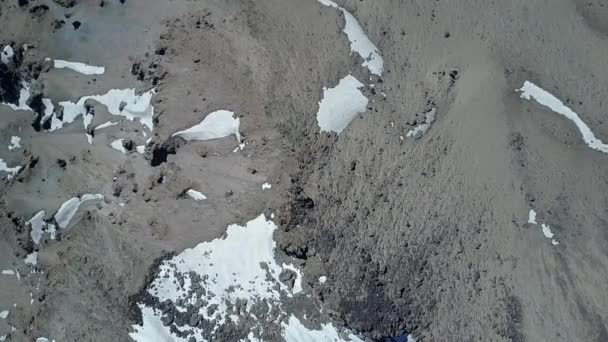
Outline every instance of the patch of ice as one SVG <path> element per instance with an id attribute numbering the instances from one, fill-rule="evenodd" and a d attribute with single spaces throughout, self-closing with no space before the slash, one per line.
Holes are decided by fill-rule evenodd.
<path id="1" fill-rule="evenodd" d="M 25 264 L 28 264 L 33 266 L 37 265 L 37 260 L 38 252 L 35 251 L 29 254 L 28 254 L 24 260 Z"/>
<path id="2" fill-rule="evenodd" d="M 62 229 L 66 228 L 76 213 L 81 204 L 87 201 L 94 200 L 102 200 L 104 197 L 100 194 L 86 194 L 80 197 L 82 198 L 75 197 L 70 199 L 62 204 L 62 205 L 54 216 L 58 226 Z"/>
<path id="3" fill-rule="evenodd" d="M 186 140 L 207 140 L 221 138 L 234 134 L 240 144 L 241 138 L 239 131 L 240 119 L 233 116 L 233 112 L 225 110 L 219 110 L 208 114 L 200 123 L 188 129 L 174 133 L 172 136 L 174 137 L 178 136 Z"/>
<path id="4" fill-rule="evenodd" d="M 43 98 L 42 101 L 43 104 L 45 108 L 44 111 L 44 115 L 41 120 L 41 122 L 43 122 L 52 116 L 54 112 L 54 106 L 51 100 L 47 98 Z"/>
<path id="5" fill-rule="evenodd" d="M 283 263 L 283 268 L 289 270 L 293 271 L 296 275 L 296 279 L 294 280 L 294 284 L 292 290 L 292 294 L 296 294 L 302 292 L 303 288 L 302 287 L 302 272 L 292 264 L 287 264 Z"/>
<path id="6" fill-rule="evenodd" d="M 145 154 L 146 145 L 137 145 L 136 147 L 136 151 L 141 154 Z"/>
<path id="7" fill-rule="evenodd" d="M 0 171 L 3 171 L 7 173 L 7 177 L 9 180 L 11 179 L 21 170 L 21 166 L 11 167 L 8 166 L 4 160 L 0 158 Z"/>
<path id="8" fill-rule="evenodd" d="M 14 110 L 18 110 L 33 111 L 27 104 L 27 102 L 31 96 L 30 87 L 25 81 L 22 81 L 21 84 L 20 94 L 17 105 L 10 103 L 3 102 L 2 104 L 9 106 L 10 108 Z"/>
<path id="9" fill-rule="evenodd" d="M 554 235 L 550 228 L 550 226 L 545 224 L 541 224 L 542 231 L 545 237 L 552 240 L 552 244 L 554 245 L 558 245 L 559 243 L 555 238 L 554 240 Z"/>
<path id="10" fill-rule="evenodd" d="M 15 271 L 14 270 L 6 269 L 7 270 L 2 270 L 1 274 L 4 275 L 15 275 Z"/>
<path id="11" fill-rule="evenodd" d="M 107 121 L 95 127 L 94 130 L 97 130 L 113 126 L 118 124 L 118 122 Z"/>
<path id="12" fill-rule="evenodd" d="M 327 280 L 327 277 L 325 276 L 320 276 L 318 280 L 320 284 L 324 284 Z"/>
<path id="13" fill-rule="evenodd" d="M 339 134 L 352 120 L 357 114 L 365 111 L 368 100 L 359 89 L 364 85 L 351 75 L 348 75 L 340 81 L 336 87 L 328 89 L 324 88 L 323 93 L 323 97 L 319 104 L 319 109 L 317 115 L 317 120 L 321 131 L 332 131 Z"/>
<path id="14" fill-rule="evenodd" d="M 198 191 L 192 189 L 188 189 L 190 190 L 187 190 L 186 194 L 192 198 L 197 201 L 204 200 L 207 198 L 204 194 Z"/>
<path id="15" fill-rule="evenodd" d="M 380 76 L 383 71 L 383 59 L 379 52 L 378 48 L 371 41 L 367 36 L 355 17 L 345 9 L 339 6 L 335 2 L 328 0 L 317 0 L 323 5 L 339 9 L 343 13 L 345 20 L 345 25 L 343 31 L 347 36 L 351 44 L 351 53 L 354 52 L 358 53 L 364 60 L 362 66 L 366 67 L 373 74 Z"/>
<path id="16" fill-rule="evenodd" d="M 529 212 L 529 214 L 528 223 L 533 224 L 537 224 L 536 219 L 536 213 L 535 211 L 531 209 Z"/>
<path id="17" fill-rule="evenodd" d="M 14 51 L 13 49 L 10 45 L 6 45 L 0 54 L 0 60 L 5 64 L 9 64 L 12 60 L 14 55 Z"/>
<path id="18" fill-rule="evenodd" d="M 6 319 L 8 317 L 9 313 L 9 311 L 7 310 L 2 310 L 4 311 L 0 311 L 0 318 L 2 319 Z"/>
<path id="19" fill-rule="evenodd" d="M 123 145 L 123 140 L 125 139 L 118 139 L 111 142 L 110 146 L 114 149 L 124 154 L 127 154 L 127 151 Z"/>
<path id="20" fill-rule="evenodd" d="M 420 137 L 426 133 L 429 129 L 435 119 L 436 108 L 432 108 L 432 109 L 425 113 L 425 122 L 422 123 L 418 125 L 413 129 L 407 132 L 406 137 Z"/>
<path id="21" fill-rule="evenodd" d="M 44 221 L 45 211 L 43 210 L 36 213 L 29 221 L 25 222 L 30 225 L 30 235 L 32 240 L 35 244 L 39 244 L 41 238 L 46 227 L 46 222 Z"/>
<path id="22" fill-rule="evenodd" d="M 266 182 L 267 183 L 263 183 L 262 186 L 262 190 L 271 189 L 272 185 L 271 184 Z"/>
<path id="23" fill-rule="evenodd" d="M 600 139 L 596 138 L 591 130 L 573 110 L 566 106 L 558 99 L 554 96 L 531 82 L 525 81 L 523 87 L 516 90 L 521 92 L 520 97 L 529 100 L 533 98 L 540 104 L 547 107 L 553 111 L 564 116 L 575 124 L 581 133 L 584 141 L 590 148 L 604 153 L 608 153 L 608 144 L 604 144 Z"/>
<path id="24" fill-rule="evenodd" d="M 154 89 L 145 92 L 141 95 L 136 95 L 134 87 L 130 89 L 115 89 L 109 90 L 105 95 L 97 95 L 85 96 L 79 99 L 76 103 L 68 101 L 64 101 L 59 103 L 63 108 L 63 120 L 58 120 L 61 124 L 52 127 L 51 131 L 61 128 L 65 124 L 73 122 L 78 116 L 84 116 L 84 125 L 86 129 L 90 123 L 90 119 L 85 117 L 87 110 L 85 104 L 86 100 L 93 100 L 105 106 L 110 114 L 118 116 L 122 116 L 131 121 L 139 120 L 140 123 L 145 126 L 151 131 L 153 130 L 153 107 L 151 104 L 152 97 L 155 93 Z"/>
<path id="25" fill-rule="evenodd" d="M 16 136 L 12 136 L 11 138 L 11 142 L 8 147 L 9 151 L 10 150 L 16 149 L 21 147 L 20 143 L 21 139 L 20 137 Z"/>
<path id="26" fill-rule="evenodd" d="M 282 334 L 283 338 L 288 342 L 333 342 L 342 341 L 363 342 L 363 340 L 354 335 L 349 333 L 347 339 L 343 339 L 338 332 L 338 330 L 330 323 L 326 324 L 322 324 L 320 330 L 314 330 L 306 328 L 293 314 L 289 319 L 287 323 L 283 322 L 281 324 L 283 329 Z"/>
<path id="27" fill-rule="evenodd" d="M 93 136 L 91 134 L 87 133 L 85 133 L 86 139 L 87 137 L 87 142 L 91 145 L 93 145 Z"/>
<path id="28" fill-rule="evenodd" d="M 102 75 L 105 71 L 105 67 L 93 66 L 78 62 L 71 62 L 63 60 L 59 60 L 55 59 L 54 62 L 54 67 L 60 69 L 67 68 L 85 75 Z"/>

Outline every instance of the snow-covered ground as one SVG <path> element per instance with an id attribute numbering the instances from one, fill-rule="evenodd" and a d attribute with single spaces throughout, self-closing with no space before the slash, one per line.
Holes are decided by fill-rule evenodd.
<path id="1" fill-rule="evenodd" d="M 302 292 L 302 274 L 296 266 L 287 264 L 279 265 L 276 261 L 273 233 L 277 228 L 275 223 L 261 215 L 242 226 L 234 224 L 228 227 L 224 238 L 202 243 L 191 249 L 186 250 L 161 264 L 158 275 L 146 291 L 160 303 L 154 307 L 139 303 L 143 316 L 143 326 L 135 325 L 131 337 L 138 342 L 163 341 L 187 341 L 190 336 L 199 341 L 205 341 L 207 337 L 225 324 L 238 324 L 239 320 L 252 319 L 257 323 L 245 340 L 258 341 L 262 326 L 274 325 L 287 341 L 363 341 L 356 336 L 334 326 L 330 323 L 323 323 L 320 330 L 308 329 L 294 316 L 284 311 L 282 302 Z M 286 271 L 295 273 L 295 280 L 291 289 L 280 280 L 281 273 Z M 269 311 L 262 318 L 254 308 L 261 306 Z M 187 321 L 178 323 L 176 316 L 185 314 Z M 170 330 L 189 332 L 178 336 Z M 172 303 L 176 311 L 171 311 L 165 303 Z M 341 330 L 349 337 L 341 337 Z M 200 322 L 210 322 L 211 326 Z"/>

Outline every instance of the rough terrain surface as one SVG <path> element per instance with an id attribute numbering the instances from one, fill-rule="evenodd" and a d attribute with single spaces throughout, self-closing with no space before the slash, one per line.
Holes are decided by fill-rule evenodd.
<path id="1" fill-rule="evenodd" d="M 204 242 L 222 237 L 229 223 L 244 224 L 262 213 L 275 216 L 277 256 L 302 270 L 304 294 L 285 300 L 284 309 L 314 327 L 328 320 L 368 341 L 401 341 L 409 333 L 419 341 L 608 341 L 608 175 L 608 154 L 588 148 L 573 122 L 515 91 L 528 79 L 551 93 L 579 115 L 599 140 L 608 141 L 608 58 L 608 3 L 602 0 L 422 1 L 335 1 L 355 16 L 384 59 L 383 75 L 371 75 L 351 49 L 343 32 L 344 14 L 315 0 L 173 1 L 150 0 L 0 1 L 0 48 L 12 45 L 16 53 L 13 64 L 0 63 L 0 102 L 17 105 L 21 79 L 31 83 L 30 112 L 0 105 L 0 145 L 9 146 L 12 136 L 21 136 L 21 149 L 0 148 L 0 158 L 10 166 L 23 166 L 13 178 L 0 171 L 0 270 L 17 270 L 20 276 L 0 274 L 0 310 L 11 310 L 6 319 L 0 319 L 0 335 L 11 341 L 31 341 L 43 336 L 56 341 L 132 341 L 133 325 L 142 324 L 139 304 L 163 260 Z M 144 138 L 142 124 L 128 121 L 94 132 L 93 145 L 88 144 L 81 118 L 55 132 L 44 127 L 42 97 L 58 102 L 115 89 L 136 88 L 139 94 L 154 88 L 154 130 Z M 316 115 L 325 87 L 334 87 L 348 73 L 360 80 L 369 104 L 340 134 L 319 131 Z M 171 134 L 199 123 L 210 111 L 229 109 L 239 117 L 244 149 L 234 136 L 190 143 Z M 34 245 L 28 220 L 44 209 L 47 221 L 71 197 L 99 192 L 105 200 L 83 205 L 68 227 Z M 69 70 L 53 68 L 47 57 L 107 67 L 104 75 L 86 76 Z M 218 330 L 210 341 L 245 341 L 252 323 L 243 316 L 241 324 Z M 109 145 L 119 137 L 145 147 L 145 153 L 119 153 Z M 93 100 L 86 107 L 94 112 L 92 127 L 117 118 Z M 425 135 L 405 136 L 435 107 L 435 120 Z M 208 199 L 196 202 L 185 194 L 188 189 L 201 189 Z M 285 340 L 278 331 L 267 330 L 263 341 Z M 549 225 L 559 245 L 544 237 L 541 224 Z M 25 265 L 24 258 L 37 250 L 37 266 Z M 259 319 L 285 318 L 270 311 Z M 529 210 L 535 211 L 537 224 L 529 222 Z M 281 281 L 294 281 L 283 274 Z"/>

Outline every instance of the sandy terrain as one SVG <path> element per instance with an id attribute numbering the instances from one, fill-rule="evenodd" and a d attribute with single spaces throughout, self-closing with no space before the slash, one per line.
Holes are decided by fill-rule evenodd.
<path id="1" fill-rule="evenodd" d="M 608 341 L 608 211 L 608 154 L 600 150 L 608 140 L 607 106 L 608 4 L 601 0 L 505 1 L 335 1 L 297 0 L 230 1 L 88 0 L 0 1 L 0 52 L 7 44 L 14 53 L 0 67 L 0 159 L 18 172 L 0 171 L 0 271 L 0 314 L 0 338 L 9 341 L 149 341 L 327 341 L 334 326 L 341 341 Z M 240 229 L 271 228 L 276 247 L 259 265 L 267 276 L 228 287 L 226 297 L 251 283 L 266 288 L 247 302 L 227 300 L 224 319 L 207 317 L 217 292 L 196 306 L 162 298 L 163 279 L 209 288 L 220 285 L 211 263 L 197 276 L 180 272 L 178 261 L 199 245 L 212 250 L 193 259 L 212 258 L 223 243 L 230 245 Z M 321 132 L 317 114 L 323 96 L 349 74 L 362 84 L 328 113 L 353 105 L 358 91 L 369 101 L 340 132 Z M 128 101 L 112 107 L 88 99 L 85 113 L 68 124 L 69 111 L 58 103 L 131 87 L 140 95 L 152 90 L 153 129 L 125 113 L 142 114 Z M 211 112 L 229 110 L 239 119 L 238 133 L 200 142 L 171 136 L 198 124 Z M 542 104 L 542 97 L 524 98 L 519 90 L 528 80 L 557 98 L 583 121 L 598 140 L 595 150 L 572 120 Z M 351 13 L 384 61 L 379 73 L 350 46 L 348 27 Z M 256 267 L 236 271 L 227 261 L 260 257 L 259 240 L 252 238 L 228 254 L 223 272 L 239 278 Z M 89 75 L 53 67 L 56 59 L 106 67 L 102 75 Z M 57 212 L 71 198 L 83 202 L 64 228 Z M 54 130 L 44 116 L 43 98 L 52 101 L 61 128 Z M 32 218 L 43 209 L 45 222 L 40 242 L 34 242 Z M 146 312 L 156 311 L 165 327 L 144 339 L 150 325 Z M 30 99 L 18 109 L 22 81 L 29 85 Z M 190 188 L 207 197 L 198 200 L 187 195 Z M 251 223 L 263 213 L 267 226 Z M 104 198 L 85 201 L 85 194 L 100 194 Z M 304 324 L 299 331 L 293 323 L 294 316 Z M 117 124 L 94 129 L 109 120 Z M 407 133 L 427 123 L 419 133 Z"/>

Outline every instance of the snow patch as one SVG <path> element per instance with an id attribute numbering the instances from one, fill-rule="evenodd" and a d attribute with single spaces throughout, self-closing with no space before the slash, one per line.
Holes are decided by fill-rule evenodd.
<path id="1" fill-rule="evenodd" d="M 79 198 L 77 197 L 72 198 L 65 202 L 64 202 L 55 215 L 55 220 L 60 228 L 63 229 L 67 227 L 72 219 L 76 213 L 81 204 L 88 201 L 95 200 L 103 200 L 104 196 L 100 194 L 85 194 Z"/>
<path id="2" fill-rule="evenodd" d="M 94 130 L 97 130 L 113 126 L 118 124 L 118 122 L 107 121 L 107 122 L 101 124 L 95 127 Z"/>
<path id="3" fill-rule="evenodd" d="M 105 71 L 105 67 L 93 66 L 78 62 L 72 62 L 61 60 L 56 59 L 54 62 L 54 67 L 60 69 L 67 68 L 85 75 L 102 75 Z"/>
<path id="4" fill-rule="evenodd" d="M 426 133 L 427 132 L 434 121 L 435 120 L 436 108 L 432 108 L 432 109 L 425 113 L 425 122 L 422 123 L 418 125 L 413 129 L 407 132 L 406 137 L 420 137 Z"/>
<path id="5" fill-rule="evenodd" d="M 76 103 L 68 101 L 63 101 L 58 103 L 63 107 L 63 119 L 59 120 L 56 115 L 52 116 L 56 120 L 56 124 L 51 126 L 51 131 L 61 128 L 65 124 L 70 123 L 80 116 L 83 116 L 85 130 L 92 120 L 92 114 L 90 118 L 85 105 L 86 100 L 93 100 L 105 106 L 110 114 L 124 117 L 128 120 L 133 121 L 137 120 L 151 131 L 153 130 L 153 107 L 151 104 L 152 97 L 155 93 L 154 89 L 145 92 L 141 95 L 137 95 L 134 88 L 128 89 L 113 89 L 102 95 L 97 95 L 85 96 L 79 99 Z"/>
<path id="6" fill-rule="evenodd" d="M 30 264 L 28 265 L 36 266 L 37 264 L 37 260 L 38 252 L 35 251 L 29 254 L 28 254 L 24 260 L 25 264 Z"/>
<path id="7" fill-rule="evenodd" d="M 535 211 L 531 209 L 529 213 L 528 219 L 528 223 L 533 224 L 537 224 L 536 217 L 536 213 Z"/>
<path id="8" fill-rule="evenodd" d="M 359 89 L 364 85 L 351 75 L 348 75 L 340 81 L 336 87 L 328 89 L 324 87 L 323 92 L 323 97 L 319 104 L 319 109 L 317 115 L 317 120 L 321 131 L 333 132 L 340 133 L 353 119 L 357 114 L 365 111 L 367 106 L 368 100 Z"/>
<path id="9" fill-rule="evenodd" d="M 320 276 L 318 280 L 320 284 L 324 284 L 327 280 L 327 277 L 325 276 Z"/>
<path id="10" fill-rule="evenodd" d="M 318 0 L 322 5 L 339 9 L 343 13 L 345 20 L 345 25 L 343 31 L 347 36 L 351 44 L 351 53 L 354 52 L 358 53 L 364 60 L 362 66 L 366 67 L 373 74 L 380 76 L 383 71 L 383 59 L 378 49 L 368 37 L 354 16 L 345 9 L 339 6 L 335 2 L 328 0 Z"/>
<path id="11" fill-rule="evenodd" d="M 7 310 L 2 310 L 4 311 L 0 311 L 0 318 L 2 319 L 6 319 L 8 317 L 9 313 L 9 311 Z"/>
<path id="12" fill-rule="evenodd" d="M 44 221 L 45 211 L 43 210 L 36 213 L 29 221 L 25 222 L 30 225 L 30 236 L 32 240 L 35 244 L 39 244 L 41 238 L 43 234 L 46 227 L 46 222 Z"/>
<path id="13" fill-rule="evenodd" d="M 21 166 L 11 167 L 8 166 L 4 160 L 0 158 L 0 171 L 3 171 L 7 173 L 7 177 L 9 180 L 13 178 L 20 170 L 21 168 Z"/>
<path id="14" fill-rule="evenodd" d="M 15 271 L 13 270 L 8 269 L 6 270 L 2 270 L 1 274 L 4 275 L 15 275 Z"/>
<path id="15" fill-rule="evenodd" d="M 136 147 L 136 151 L 141 154 L 145 154 L 146 145 L 137 145 Z"/>
<path id="16" fill-rule="evenodd" d="M 123 140 L 125 139 L 118 139 L 111 142 L 110 146 L 114 149 L 124 154 L 127 154 L 127 150 L 125 149 L 123 145 Z"/>
<path id="17" fill-rule="evenodd" d="M 596 138 L 591 130 L 573 110 L 566 106 L 558 99 L 554 96 L 531 82 L 525 81 L 522 88 L 515 90 L 521 92 L 520 97 L 529 100 L 533 98 L 540 104 L 547 107 L 553 111 L 564 116 L 575 124 L 581 133 L 584 141 L 590 148 L 604 153 L 608 153 L 608 144 L 604 144 L 600 139 Z"/>
<path id="18" fill-rule="evenodd" d="M 143 326 L 133 325 L 135 331 L 128 334 L 134 341 L 141 342 L 187 342 L 187 340 L 171 334 L 170 328 L 168 326 L 164 326 L 159 318 L 162 313 L 159 311 L 149 307 L 140 304 L 139 307 L 142 313 Z"/>
<path id="19" fill-rule="evenodd" d="M 17 136 L 12 136 L 8 148 L 10 150 L 21 148 L 20 142 L 21 140 L 21 138 Z"/>
<path id="20" fill-rule="evenodd" d="M 33 111 L 27 104 L 27 102 L 29 99 L 31 95 L 30 86 L 24 81 L 22 81 L 21 84 L 20 94 L 17 105 L 10 103 L 3 102 L 1 103 L 10 107 L 10 108 L 14 110 L 18 110 Z"/>
<path id="21" fill-rule="evenodd" d="M 208 140 L 226 137 L 234 134 L 240 144 L 241 138 L 239 131 L 240 119 L 233 117 L 234 113 L 226 110 L 219 110 L 208 114 L 200 123 L 188 129 L 174 133 L 172 136 L 174 137 L 178 136 L 186 140 Z"/>
<path id="22" fill-rule="evenodd" d="M 320 330 L 314 330 L 306 328 L 293 314 L 289 319 L 287 323 L 283 322 L 281 324 L 283 329 L 282 334 L 286 341 L 291 342 L 331 342 L 342 341 L 363 342 L 363 340 L 352 334 L 348 334 L 347 340 L 342 338 L 335 327 L 330 323 L 326 324 L 322 324 Z"/>
<path id="23" fill-rule="evenodd" d="M 204 194 L 198 191 L 192 189 L 188 189 L 190 190 L 187 190 L 186 194 L 192 198 L 197 201 L 204 200 L 207 198 Z"/>
<path id="24" fill-rule="evenodd" d="M 292 271 L 296 274 L 296 279 L 294 280 L 294 284 L 292 289 L 292 293 L 295 294 L 302 292 L 302 272 L 292 264 L 285 264 L 284 262 L 282 266 L 284 270 L 285 269 Z"/>
<path id="25" fill-rule="evenodd" d="M 262 190 L 271 189 L 272 185 L 271 184 L 266 182 L 267 183 L 263 183 L 262 186 Z"/>
<path id="26" fill-rule="evenodd" d="M 12 60 L 14 55 L 14 51 L 13 49 L 10 45 L 6 45 L 0 54 L 0 60 L 5 64 L 9 64 Z"/>
<path id="27" fill-rule="evenodd" d="M 554 235 L 550 228 L 550 226 L 545 224 L 541 224 L 542 231 L 544 235 L 546 238 L 551 239 L 553 245 L 558 245 L 559 243 L 555 238 L 554 240 Z"/>

